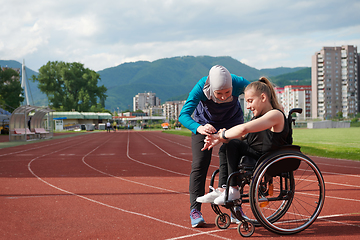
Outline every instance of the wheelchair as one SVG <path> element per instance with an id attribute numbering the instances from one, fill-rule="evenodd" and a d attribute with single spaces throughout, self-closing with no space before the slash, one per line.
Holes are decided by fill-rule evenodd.
<path id="1" fill-rule="evenodd" d="M 237 230 L 240 235 L 244 237 L 250 237 L 254 232 L 256 227 L 261 226 L 272 232 L 282 235 L 288 235 L 297 233 L 302 231 L 309 227 L 318 217 L 324 204 L 325 194 L 325 185 L 321 172 L 314 162 L 300 151 L 300 147 L 292 144 L 292 123 L 296 123 L 292 116 L 293 113 L 302 113 L 301 107 L 290 110 L 287 120 L 287 124 L 291 127 L 287 141 L 288 144 L 277 150 L 265 154 L 257 160 L 244 157 L 241 159 L 238 172 L 234 172 L 228 176 L 225 193 L 225 203 L 221 207 L 225 208 L 230 210 L 232 218 L 238 223 Z M 212 209 L 217 215 L 215 219 L 216 226 L 221 229 L 227 229 L 231 223 L 231 219 L 228 213 L 222 212 L 219 205 L 211 204 Z M 237 177 L 240 194 L 240 199 L 228 200 L 229 188 L 230 179 Z M 211 177 L 210 186 L 213 188 L 216 176 L 219 170 L 215 170 Z"/>

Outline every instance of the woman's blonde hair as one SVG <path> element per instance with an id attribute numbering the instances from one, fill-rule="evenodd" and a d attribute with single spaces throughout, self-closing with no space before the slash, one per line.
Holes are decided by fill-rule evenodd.
<path id="1" fill-rule="evenodd" d="M 276 109 L 282 110 L 282 108 L 279 102 L 278 101 L 273 85 L 266 77 L 262 77 L 257 81 L 251 82 L 245 89 L 245 91 L 250 89 L 254 89 L 259 95 L 263 93 L 265 93 L 270 100 L 270 102 L 273 108 Z"/>

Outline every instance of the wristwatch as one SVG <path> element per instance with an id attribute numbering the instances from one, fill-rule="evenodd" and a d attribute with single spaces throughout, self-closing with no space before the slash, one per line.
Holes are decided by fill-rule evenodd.
<path id="1" fill-rule="evenodd" d="M 222 133 L 222 136 L 221 137 L 226 140 L 227 139 L 229 138 L 226 138 L 225 134 L 226 130 L 225 129 Z"/>

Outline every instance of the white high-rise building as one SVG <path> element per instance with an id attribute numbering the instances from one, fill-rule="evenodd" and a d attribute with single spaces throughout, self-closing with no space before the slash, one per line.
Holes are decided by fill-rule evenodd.
<path id="1" fill-rule="evenodd" d="M 139 93 L 134 97 L 133 98 L 133 109 L 134 113 L 136 110 L 144 110 L 149 108 L 154 107 L 160 106 L 160 100 L 157 96 L 156 98 L 156 94 L 151 92 L 147 92 L 143 93 Z"/>
<path id="2" fill-rule="evenodd" d="M 296 117 L 299 119 L 303 119 L 301 120 L 309 119 L 311 116 L 311 86 L 307 85 L 289 85 L 282 88 L 276 87 L 275 90 L 276 93 L 279 101 L 283 107 L 284 109 L 284 113 L 287 115 L 291 109 L 296 108 L 302 108 L 303 112 Z"/>
<path id="3" fill-rule="evenodd" d="M 162 105 L 163 113 L 167 120 L 178 120 L 179 115 L 186 101 L 186 100 L 182 101 L 169 101 Z"/>
<path id="4" fill-rule="evenodd" d="M 357 47 L 352 45 L 346 45 L 339 47 L 323 47 L 320 51 L 315 53 L 312 57 L 312 117 L 314 118 L 327 119 L 336 117 L 339 112 L 341 112 L 343 117 L 347 118 L 356 115 L 359 111 L 359 87 L 358 89 L 359 79 L 358 58 Z"/>

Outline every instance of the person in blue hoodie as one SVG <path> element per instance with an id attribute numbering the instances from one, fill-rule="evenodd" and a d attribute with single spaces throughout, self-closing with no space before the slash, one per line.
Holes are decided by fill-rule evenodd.
<path id="1" fill-rule="evenodd" d="M 206 136 L 214 133 L 223 128 L 228 129 L 239 124 L 243 123 L 243 113 L 238 98 L 243 92 L 245 88 L 250 82 L 242 77 L 231 74 L 224 66 L 216 65 L 211 68 L 208 76 L 201 78 L 191 91 L 188 98 L 181 111 L 179 119 L 183 126 L 192 131 L 192 169 L 190 175 L 189 185 L 190 201 L 190 216 L 192 227 L 199 227 L 204 225 L 205 223 L 201 213 L 201 203 L 211 202 L 221 194 L 223 190 L 222 186 L 226 184 L 228 171 L 227 170 L 226 149 L 225 144 L 220 147 L 219 152 L 220 163 L 219 170 L 219 179 L 218 188 L 205 195 L 205 186 L 208 169 L 211 161 L 212 149 L 201 151 L 204 145 L 204 140 Z"/>

